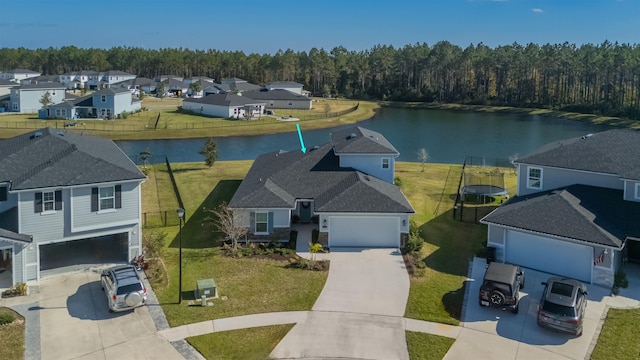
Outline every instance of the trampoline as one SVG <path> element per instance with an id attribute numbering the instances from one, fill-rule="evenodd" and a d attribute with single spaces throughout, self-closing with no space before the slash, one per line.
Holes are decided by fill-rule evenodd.
<path id="1" fill-rule="evenodd" d="M 500 196 L 507 195 L 508 191 L 502 187 L 491 185 L 469 185 L 462 188 L 462 193 L 467 195 L 488 196 Z"/>
<path id="2" fill-rule="evenodd" d="M 504 173 L 497 168 L 489 170 L 485 167 L 471 166 L 464 169 L 464 185 L 461 189 L 461 193 L 464 195 L 475 195 L 480 197 L 503 196 L 508 194 L 504 184 Z"/>

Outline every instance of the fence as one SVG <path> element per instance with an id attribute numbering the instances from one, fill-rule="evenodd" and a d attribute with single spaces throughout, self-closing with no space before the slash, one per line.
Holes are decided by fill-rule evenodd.
<path id="1" fill-rule="evenodd" d="M 169 211 L 149 212 L 142 213 L 142 226 L 145 228 L 163 227 L 170 226 L 175 226 L 179 225 L 179 218 L 177 217 L 176 210 Z"/>
<path id="2" fill-rule="evenodd" d="M 165 160 L 167 168 L 172 184 L 175 195 L 178 202 L 179 207 L 184 210 L 185 209 L 179 190 L 172 170 L 168 157 L 165 157 Z"/>

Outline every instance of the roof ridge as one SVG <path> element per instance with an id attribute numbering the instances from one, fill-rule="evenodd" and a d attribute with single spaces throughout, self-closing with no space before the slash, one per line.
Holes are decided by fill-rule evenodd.
<path id="1" fill-rule="evenodd" d="M 595 224 L 596 214 L 583 207 L 581 204 L 581 200 L 569 191 L 568 188 L 572 187 L 576 188 L 581 185 L 578 184 L 565 187 L 556 190 L 552 192 L 555 193 L 573 209 L 586 219 L 588 219 L 588 225 L 604 236 L 613 240 L 617 240 L 618 238 L 609 232 L 604 230 L 603 228 Z M 575 202 L 569 201 L 568 196 L 576 200 L 580 200 Z"/>
<path id="2" fill-rule="evenodd" d="M 12 181 L 16 183 L 14 184 L 19 184 L 25 181 L 39 173 L 54 164 L 61 160 L 70 155 L 74 152 L 78 150 L 76 144 L 71 144 L 65 148 L 57 153 L 53 155 L 43 162 L 28 170 Z"/>

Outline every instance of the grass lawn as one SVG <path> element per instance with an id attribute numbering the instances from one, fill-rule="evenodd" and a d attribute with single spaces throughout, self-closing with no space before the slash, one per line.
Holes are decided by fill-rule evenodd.
<path id="1" fill-rule="evenodd" d="M 426 265 L 424 273 L 410 278 L 411 286 L 405 316 L 411 318 L 458 325 L 464 294 L 464 282 L 467 276 L 469 261 L 485 245 L 487 226 L 470 222 L 461 222 L 458 218 L 453 220 L 453 207 L 459 179 L 462 169 L 462 165 L 427 164 L 424 172 L 421 171 L 421 163 L 396 163 L 396 176 L 401 179 L 403 191 L 417 212 L 412 218 L 420 228 L 425 242 L 421 255 L 422 260 Z M 516 176 L 512 169 L 505 169 L 505 185 L 514 195 Z M 465 215 L 472 215 L 474 210 L 465 205 Z"/>
<path id="2" fill-rule="evenodd" d="M 591 357 L 592 360 L 601 360 L 614 358 L 617 360 L 631 360 L 640 358 L 640 342 L 636 341 L 638 332 L 637 328 L 640 321 L 640 309 L 632 309 L 628 310 L 620 309 L 609 309 L 608 313 L 597 342 Z"/>
<path id="3" fill-rule="evenodd" d="M 455 339 L 429 334 L 409 331 L 406 331 L 406 337 L 409 356 L 410 360 L 441 360 L 455 341 Z"/>
<path id="4" fill-rule="evenodd" d="M 79 119 L 76 126 L 67 128 L 67 130 L 119 140 L 215 137 L 254 135 L 296 131 L 295 122 L 284 122 L 270 116 L 263 116 L 258 120 L 249 121 L 207 117 L 177 112 L 176 108 L 182 100 L 172 98 L 160 100 L 147 96 L 143 101 L 143 106 L 150 110 L 130 115 L 125 119 L 107 120 Z M 350 100 L 333 100 L 317 99 L 312 110 L 275 110 L 278 116 L 291 115 L 301 119 L 300 124 L 303 130 L 326 128 L 352 123 L 370 118 L 379 106 L 373 102 Z M 36 114 L 8 114 L 0 116 L 0 137 L 6 138 L 47 126 L 62 129 L 69 120 L 39 120 Z M 355 106 L 358 102 L 361 106 L 355 111 L 338 117 L 304 120 L 308 118 L 315 118 L 328 112 L 337 112 Z"/>
<path id="5" fill-rule="evenodd" d="M 166 249 L 163 258 L 169 272 L 169 285 L 164 287 L 154 283 L 154 290 L 172 327 L 211 319 L 258 313 L 278 311 L 309 310 L 322 290 L 328 273 L 285 268 L 286 262 L 255 259 L 236 259 L 221 256 L 217 242 L 218 236 L 212 229 L 201 226 L 206 215 L 202 207 L 213 208 L 223 201 L 229 201 L 249 168 L 252 161 L 234 161 L 230 162 L 217 162 L 209 169 L 202 163 L 180 163 L 172 164 L 179 188 L 185 203 L 186 219 L 182 229 L 183 255 L 183 303 L 178 305 L 178 285 L 179 227 L 175 226 L 153 229 L 144 229 L 145 232 L 162 231 L 167 234 Z M 214 278 L 221 296 L 225 296 L 228 300 L 216 299 L 213 307 L 189 307 L 188 302 L 192 299 L 197 279 Z M 143 190 L 143 199 L 154 192 L 161 194 L 172 193 L 170 183 L 163 181 L 147 181 Z M 173 200 L 166 195 L 157 196 L 161 208 L 170 208 Z M 156 179 L 163 172 L 156 169 Z M 177 216 L 174 209 L 170 215 Z M 143 213 L 147 209 L 143 203 Z"/>
<path id="6" fill-rule="evenodd" d="M 7 313 L 12 315 L 17 319 L 21 320 L 20 322 L 11 324 L 11 325 L 0 326 L 0 359 L 6 360 L 17 359 L 24 359 L 25 339 L 25 325 L 23 317 L 11 309 L 7 308 L 0 308 L 0 314 L 4 314 Z"/>
<path id="7" fill-rule="evenodd" d="M 187 341 L 201 352 L 204 357 L 208 359 L 231 360 L 261 360 L 268 359 L 271 352 L 277 345 L 293 326 L 293 324 L 289 324 L 245 329 L 214 333 L 188 338 Z"/>

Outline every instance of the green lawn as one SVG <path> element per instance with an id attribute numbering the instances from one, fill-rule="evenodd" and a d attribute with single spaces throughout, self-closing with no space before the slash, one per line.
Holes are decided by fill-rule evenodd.
<path id="1" fill-rule="evenodd" d="M 183 255 L 183 302 L 178 306 L 178 279 L 179 227 L 175 226 L 158 229 L 145 229 L 144 231 L 163 231 L 167 233 L 167 246 L 163 259 L 169 274 L 169 284 L 165 287 L 154 283 L 154 289 L 171 326 L 177 326 L 212 319 L 257 313 L 280 311 L 310 310 L 326 281 L 327 273 L 285 268 L 286 262 L 260 259 L 236 259 L 221 256 L 217 241 L 218 236 L 211 228 L 201 226 L 206 215 L 202 207 L 213 208 L 221 202 L 230 200 L 250 166 L 250 161 L 218 162 L 210 169 L 199 163 L 184 163 L 172 164 L 180 191 L 185 203 L 186 221 L 182 229 Z M 227 300 L 215 299 L 213 307 L 189 307 L 188 302 L 192 299 L 197 279 L 214 278 L 220 293 Z M 162 181 L 155 182 L 159 188 L 155 188 L 149 180 L 143 189 L 143 198 L 155 191 L 162 194 L 172 191 L 169 184 Z M 171 208 L 161 203 L 172 201 L 166 196 L 159 196 L 161 208 Z M 175 216 L 175 209 L 171 215 Z"/>
<path id="2" fill-rule="evenodd" d="M 638 323 L 640 323 L 640 309 L 632 309 L 628 310 L 620 309 L 609 309 L 608 313 L 597 342 L 591 357 L 592 360 L 602 360 L 614 358 L 617 360 L 634 360 L 640 358 L 640 342 L 637 341 L 638 336 Z"/>
<path id="3" fill-rule="evenodd" d="M 268 359 L 271 352 L 294 325 L 290 324 L 245 329 L 214 333 L 188 338 L 187 341 L 201 352 L 204 357 L 208 359 L 227 360 L 263 360 Z"/>
<path id="4" fill-rule="evenodd" d="M 19 359 L 24 359 L 25 337 L 25 325 L 23 317 L 11 309 L 7 308 L 0 308 L 0 313 L 7 313 L 12 315 L 17 319 L 21 320 L 22 322 L 9 325 L 0 326 L 0 359 L 6 360 Z"/>
<path id="5" fill-rule="evenodd" d="M 430 334 L 408 331 L 406 331 L 406 337 L 409 356 L 410 360 L 441 360 L 455 341 L 455 339 Z"/>

